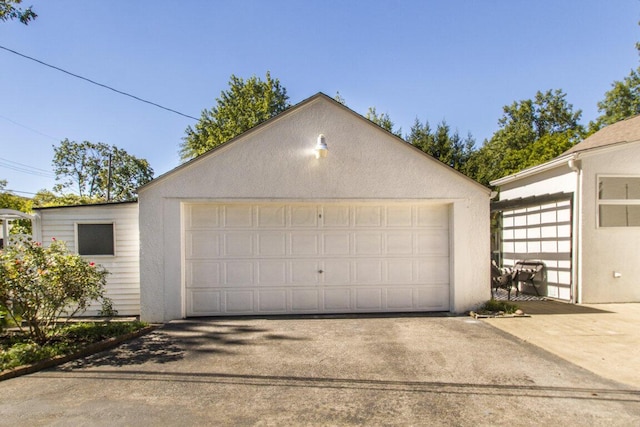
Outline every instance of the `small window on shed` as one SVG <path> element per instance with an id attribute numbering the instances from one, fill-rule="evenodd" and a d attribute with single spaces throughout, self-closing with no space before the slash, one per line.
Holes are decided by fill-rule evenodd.
<path id="1" fill-rule="evenodd" d="M 77 224 L 77 235 L 78 253 L 81 255 L 115 255 L 114 246 L 114 223 L 101 223 L 99 224 Z"/>

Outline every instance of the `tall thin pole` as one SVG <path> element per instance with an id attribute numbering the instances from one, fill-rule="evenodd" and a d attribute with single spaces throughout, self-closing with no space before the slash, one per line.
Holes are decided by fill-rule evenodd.
<path id="1" fill-rule="evenodd" d="M 112 154 L 109 154 L 108 166 L 108 170 L 107 189 L 106 188 L 107 192 L 106 199 L 108 203 L 110 200 L 110 192 L 112 172 Z"/>

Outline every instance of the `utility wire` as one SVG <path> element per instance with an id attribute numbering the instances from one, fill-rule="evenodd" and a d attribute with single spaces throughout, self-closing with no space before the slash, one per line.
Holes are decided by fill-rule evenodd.
<path id="1" fill-rule="evenodd" d="M 26 165 L 8 160 L 0 158 L 0 167 L 31 175 L 52 178 L 57 177 L 54 173 L 41 169 L 36 168 Z"/>
<path id="2" fill-rule="evenodd" d="M 2 115 L 0 115 L 0 119 L 1 118 L 10 122 L 16 125 L 31 131 L 45 137 L 52 139 L 52 140 L 61 141 L 61 139 L 60 138 L 56 138 L 50 135 L 48 135 L 37 130 L 22 124 Z"/>
<path id="3" fill-rule="evenodd" d="M 56 66 L 54 66 L 37 59 L 0 45 L 0 49 L 2 49 L 27 59 L 31 60 L 40 64 L 88 82 L 93 84 L 115 92 L 122 95 L 135 99 L 135 100 L 149 104 L 165 110 L 197 121 L 198 119 L 192 116 L 180 112 L 170 108 L 165 107 L 159 104 L 149 101 L 128 93 L 118 90 L 114 88 L 79 75 L 70 72 Z"/>

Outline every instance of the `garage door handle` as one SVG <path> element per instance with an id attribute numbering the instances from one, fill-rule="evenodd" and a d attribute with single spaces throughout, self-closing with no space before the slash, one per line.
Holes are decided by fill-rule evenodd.
<path id="1" fill-rule="evenodd" d="M 323 272 L 323 270 L 321 269 L 317 271 L 319 272 L 318 273 L 322 274 Z"/>

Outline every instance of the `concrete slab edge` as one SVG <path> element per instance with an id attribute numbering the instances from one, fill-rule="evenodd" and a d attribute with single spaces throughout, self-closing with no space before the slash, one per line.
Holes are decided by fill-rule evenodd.
<path id="1" fill-rule="evenodd" d="M 73 353 L 66 355 L 62 355 L 40 361 L 33 364 L 25 365 L 9 369 L 0 373 L 0 381 L 6 380 L 20 376 L 29 374 L 66 363 L 70 361 L 113 348 L 124 342 L 148 334 L 162 325 L 154 324 L 145 327 L 139 330 L 91 344 Z"/>

